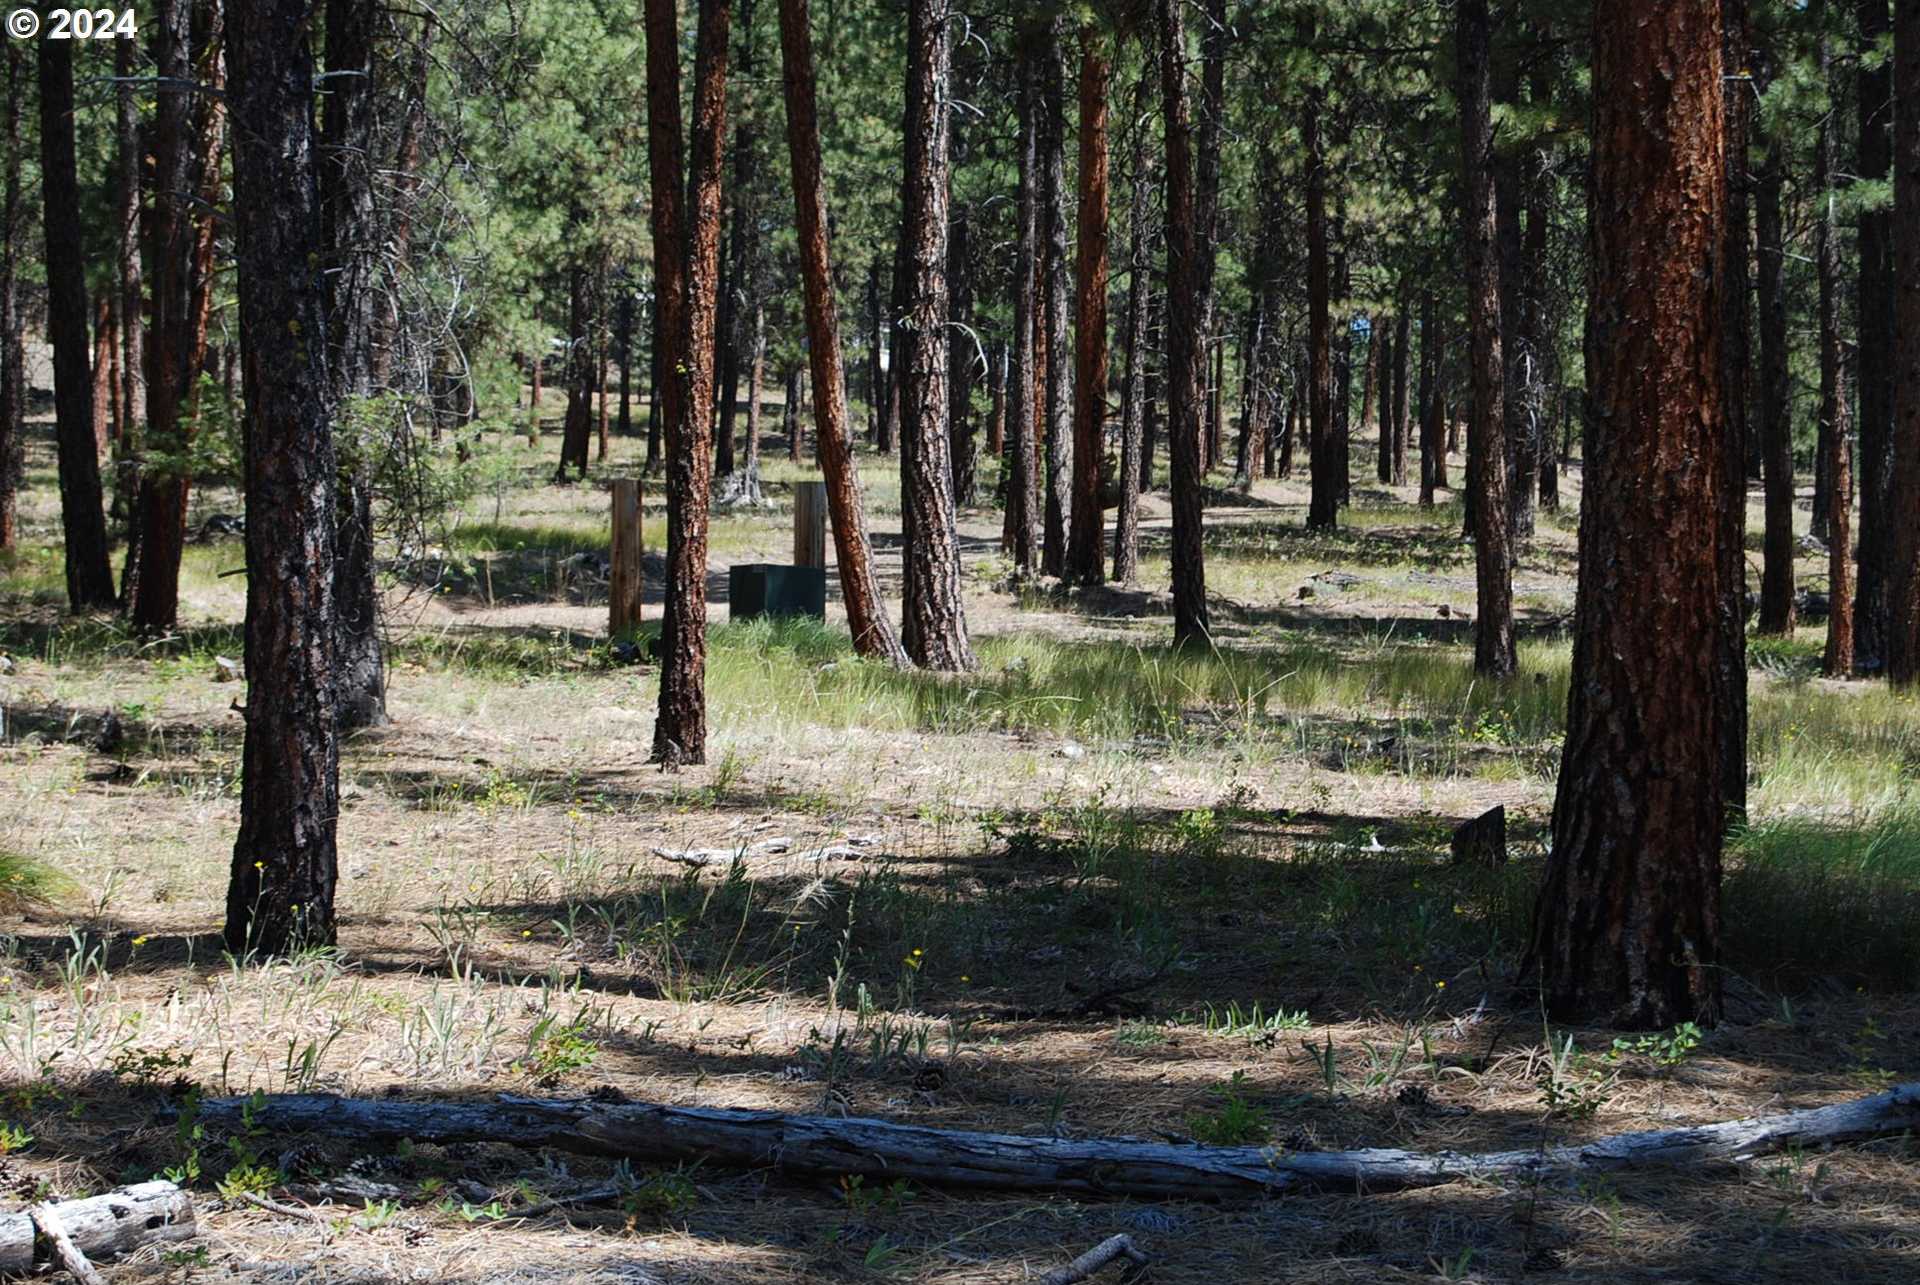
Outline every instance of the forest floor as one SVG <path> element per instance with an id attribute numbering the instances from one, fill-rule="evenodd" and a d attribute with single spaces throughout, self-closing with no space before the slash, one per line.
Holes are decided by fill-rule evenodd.
<path id="1" fill-rule="evenodd" d="M 0 1185 L 11 1198 L 67 1196 L 173 1171 L 198 1186 L 202 1239 L 108 1268 L 109 1281 L 471 1282 L 1029 1281 L 1121 1230 L 1153 1256 L 1153 1281 L 1910 1281 L 1920 1276 L 1920 1172 L 1912 1139 L 1723 1168 L 1205 1206 L 803 1181 L 703 1167 L 635 1168 L 621 1204 L 518 1219 L 514 1209 L 607 1180 L 606 1164 L 485 1144 L 366 1155 L 317 1139 L 225 1137 L 155 1118 L 167 1100 L 261 1090 L 457 1098 L 519 1092 L 859 1115 L 1012 1132 L 1443 1149 L 1519 1148 L 1835 1102 L 1920 1075 L 1920 831 L 1912 796 L 1920 711 L 1873 684 L 1815 678 L 1821 629 L 1753 645 L 1751 824 L 1728 855 L 1728 1021 L 1636 1040 L 1547 1025 L 1515 977 L 1550 804 L 1568 679 L 1574 514 L 1544 515 L 1518 572 L 1524 674 L 1503 685 L 1470 674 L 1471 559 L 1455 504 L 1423 511 L 1360 458 L 1339 533 L 1304 533 L 1304 482 L 1269 483 L 1209 508 L 1208 571 L 1220 647 L 1205 656 L 1170 653 L 1164 496 L 1148 498 L 1143 589 L 1009 592 L 992 510 L 966 512 L 966 607 L 982 668 L 958 679 L 892 672 L 853 659 L 835 606 L 826 626 L 730 624 L 714 605 L 709 765 L 666 774 L 648 764 L 655 676 L 606 646 L 604 487 L 548 485 L 553 436 L 426 557 L 393 569 L 392 724 L 344 747 L 339 951 L 265 965 L 223 957 L 217 938 L 237 816 L 241 724 L 214 658 L 240 656 L 240 541 L 218 536 L 190 547 L 180 637 L 141 647 L 111 623 L 63 619 L 50 443 L 33 442 L 24 554 L 0 574 L 0 643 L 18 669 L 0 680 L 0 845 L 64 870 L 72 886 L 0 927 Z M 715 598 L 729 563 L 788 559 L 792 468 L 767 445 L 770 509 L 715 518 Z M 1493 871 L 1448 863 L 1451 828 L 1497 803 L 1507 808 L 1514 861 Z M 822 863 L 779 855 L 691 870 L 655 850 L 744 847 L 780 835 L 797 847 L 860 839 L 855 858 Z M 898 499 L 888 460 L 865 461 L 886 583 L 898 584 Z M 325 1227 L 244 1204 L 258 1190 L 324 1203 Z M 195 497 L 194 525 L 239 503 L 217 488 Z"/>

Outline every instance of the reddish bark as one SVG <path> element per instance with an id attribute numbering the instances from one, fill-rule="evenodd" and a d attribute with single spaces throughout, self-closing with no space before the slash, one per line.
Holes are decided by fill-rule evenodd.
<path id="1" fill-rule="evenodd" d="M 1078 239 L 1077 260 L 1076 373 L 1074 383 L 1073 495 L 1065 574 L 1070 583 L 1097 584 L 1104 580 L 1103 548 L 1104 530 L 1100 493 L 1107 388 L 1108 194 L 1108 84 L 1111 64 L 1104 37 L 1091 22 L 1081 28 Z"/>
<path id="2" fill-rule="evenodd" d="M 863 655 L 902 665 L 906 660 L 888 616 L 875 573 L 864 513 L 864 500 L 854 458 L 834 294 L 818 129 L 817 95 L 807 0 L 779 0 L 788 140 L 809 340 L 808 353 L 815 387 L 814 408 L 822 469 L 826 482 L 839 580 L 854 646 Z M 750 436 L 757 430 L 757 393 L 749 417 Z M 789 449 L 798 454 L 797 411 Z M 789 398 L 798 384 L 789 383 Z"/>
<path id="3" fill-rule="evenodd" d="M 1168 431 L 1171 472 L 1174 639 L 1176 645 L 1208 645 L 1211 639 L 1204 564 L 1200 419 L 1203 395 L 1202 306 L 1194 165 L 1185 77 L 1186 48 L 1181 0 L 1156 0 L 1166 161 L 1165 236 L 1167 248 L 1167 355 Z"/>
<path id="4" fill-rule="evenodd" d="M 905 531 L 903 643 L 910 659 L 926 668 L 945 671 L 971 670 L 976 664 L 967 634 L 960 588 L 960 558 L 951 485 L 950 439 L 946 430 L 948 358 L 947 228 L 948 194 L 947 114 L 950 100 L 951 37 L 945 0 L 910 0 L 908 26 L 902 245 L 907 274 L 900 446 Z"/>
<path id="5" fill-rule="evenodd" d="M 1475 672 L 1503 678 L 1517 669 L 1511 598 L 1512 553 L 1509 542 L 1509 503 L 1501 323 L 1501 284 L 1496 242 L 1497 230 L 1490 81 L 1490 25 L 1486 0 L 1458 0 L 1459 98 L 1461 103 L 1464 170 L 1466 261 L 1473 397 L 1468 460 L 1476 567 Z"/>
<path id="6" fill-rule="evenodd" d="M 325 348 L 314 339 L 326 333 L 321 281 L 308 260 L 320 238 L 312 117 L 311 1 L 253 0 L 236 8 L 225 37 L 233 72 L 231 100 L 236 121 L 233 206 L 242 337 L 246 344 L 247 676 L 240 827 L 233 851 L 225 929 L 226 947 L 237 957 L 282 955 L 335 942 L 334 892 L 337 879 L 338 749 L 335 712 L 333 586 L 336 463 L 332 437 L 332 400 Z"/>
<path id="7" fill-rule="evenodd" d="M 47 276 L 47 336 L 54 353 L 56 435 L 68 604 L 73 612 L 114 606 L 115 596 L 108 555 L 98 449 L 94 425 L 87 328 L 88 312 L 75 146 L 75 119 L 72 41 L 38 41 L 42 193 Z"/>
<path id="8" fill-rule="evenodd" d="M 1722 742 L 1727 701 L 1719 689 L 1726 638 L 1718 616 L 1727 426 L 1720 409 L 1721 253 L 1726 200 L 1720 4 L 1672 5 L 1660 0 L 1620 0 L 1594 9 L 1594 148 L 1590 195 L 1592 448 L 1586 461 L 1571 691 L 1548 870 L 1522 975 L 1542 982 L 1546 1012 L 1556 1020 L 1602 1019 L 1638 1029 L 1717 1020 L 1720 1008 L 1720 873 L 1727 814 Z"/>
<path id="9" fill-rule="evenodd" d="M 1904 3 L 1897 6 L 1894 29 L 1894 64 L 1895 112 L 1893 150 L 1894 202 L 1892 233 L 1896 327 L 1891 361 L 1894 394 L 1893 443 L 1894 473 L 1888 507 L 1889 526 L 1893 534 L 1892 564 L 1894 577 L 1887 671 L 1893 684 L 1907 688 L 1920 680 L 1920 4 Z"/>
<path id="10" fill-rule="evenodd" d="M 662 328 L 679 345 L 679 356 L 662 371 L 675 396 L 668 408 L 667 469 L 668 517 L 667 581 L 660 648 L 661 680 L 653 749 L 657 761 L 674 765 L 706 762 L 706 583 L 712 460 L 714 349 L 720 245 L 722 153 L 725 134 L 726 67 L 731 7 L 729 0 L 707 0 L 699 9 L 685 226 L 677 218 L 661 227 L 662 186 L 678 186 L 678 81 L 676 24 L 669 0 L 647 0 L 650 128 L 656 142 L 670 129 L 676 146 L 652 152 L 657 247 L 685 247 L 677 326 Z M 667 248 L 655 260 L 664 279 L 674 252 Z M 675 97 L 670 110 L 663 101 L 669 92 Z"/>

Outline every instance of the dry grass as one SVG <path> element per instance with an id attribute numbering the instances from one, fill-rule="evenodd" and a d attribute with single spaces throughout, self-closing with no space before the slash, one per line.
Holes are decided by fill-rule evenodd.
<path id="1" fill-rule="evenodd" d="M 1547 1030 L 1509 978 L 1549 801 L 1565 649 L 1548 637 L 1529 646 L 1529 679 L 1503 692 L 1472 684 L 1454 638 L 1413 639 L 1390 623 L 1433 611 L 1461 564 L 1448 512 L 1431 521 L 1370 500 L 1361 534 L 1294 550 L 1288 486 L 1271 487 L 1259 531 L 1217 531 L 1234 601 L 1220 656 L 1175 661 L 1150 644 L 1166 633 L 1162 594 L 1017 601 L 971 576 L 968 607 L 989 665 L 978 680 L 929 682 L 868 671 L 817 631 L 718 631 L 712 764 L 668 776 L 650 767 L 651 675 L 607 664 L 593 643 L 605 609 L 588 583 L 488 600 L 471 582 L 408 607 L 395 655 L 394 728 L 354 738 L 344 753 L 340 951 L 270 966 L 223 959 L 214 935 L 237 808 L 238 721 L 210 656 L 234 645 L 234 582 L 210 579 L 230 549 L 206 545 L 189 588 L 195 628 L 176 646 L 144 649 L 36 606 L 37 571 L 5 573 L 6 705 L 118 710 L 124 739 L 101 753 L 90 723 L 47 725 L 0 748 L 0 837 L 74 879 L 74 891 L 7 920 L 0 988 L 0 1179 L 17 1198 L 93 1190 L 199 1162 L 205 1257 L 141 1258 L 114 1278 L 210 1281 L 1020 1281 L 1123 1229 L 1154 1254 L 1156 1281 L 1910 1281 L 1920 1269 L 1920 1192 L 1910 1140 L 1689 1174 L 1203 1207 L 845 1188 L 714 1170 L 636 1171 L 629 1206 L 513 1220 L 513 1208 L 605 1180 L 607 1165 L 486 1145 L 354 1156 L 317 1139 L 197 1138 L 155 1115 L 187 1090 L 472 1094 L 609 1090 L 648 1101 L 872 1114 L 973 1129 L 1186 1135 L 1221 1126 L 1239 1072 L 1237 1127 L 1300 1146 L 1516 1147 L 1835 1101 L 1914 1074 L 1920 1021 L 1886 966 L 1743 930 L 1816 897 L 1842 914 L 1867 856 L 1910 844 L 1902 770 L 1920 719 L 1871 690 L 1807 682 L 1784 660 L 1756 688 L 1756 876 L 1734 962 L 1732 1019 L 1670 1068 L 1644 1052 L 1608 1059 L 1611 1033 Z M 479 503 L 460 555 L 592 546 L 598 491 L 518 491 L 500 528 Z M 737 845 L 772 835 L 876 838 L 869 860 L 686 872 L 651 849 Z M 222 1198 L 258 1180 L 300 1189 L 345 1175 L 393 1188 L 370 1208 L 328 1205 L 329 1231 Z M 1502 873 L 1456 871 L 1443 860 L 1448 825 L 1497 802 L 1510 808 L 1519 860 Z M 1551 531 L 1527 564 L 1543 602 L 1567 594 L 1569 535 Z M 778 553 L 782 516 L 727 518 L 723 547 Z M 1092 991 L 1159 974 L 1109 1013 L 1059 1017 Z M 1914 927 L 1896 896 L 1860 927 L 1882 943 Z M 1332 568 L 1368 583 L 1298 599 L 1305 577 Z M 1785 951 L 1817 962 L 1790 973 L 1758 966 Z M 36 500 L 28 534 L 47 538 L 51 510 Z"/>

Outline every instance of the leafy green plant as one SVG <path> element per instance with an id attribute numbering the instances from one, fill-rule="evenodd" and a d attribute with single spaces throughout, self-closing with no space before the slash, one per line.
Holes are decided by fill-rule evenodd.
<path id="1" fill-rule="evenodd" d="M 699 1193 L 693 1179 L 693 1170 L 683 1166 L 655 1172 L 636 1184 L 621 1200 L 621 1208 L 632 1225 L 643 1219 L 661 1221 L 684 1215 L 698 1203 Z"/>
<path id="2" fill-rule="evenodd" d="M 593 1064 L 601 1050 L 599 1044 L 586 1036 L 578 1024 L 555 1028 L 556 1016 L 550 1015 L 537 1023 L 529 1039 L 528 1052 L 514 1064 L 516 1069 L 540 1086 L 551 1087 L 569 1075 Z"/>
<path id="3" fill-rule="evenodd" d="M 21 1153 L 31 1148 L 35 1141 L 34 1135 L 21 1126 L 8 1122 L 0 1122 L 0 1156 Z"/>
<path id="4" fill-rule="evenodd" d="M 1548 1057 L 1536 1077 L 1542 1104 L 1549 1116 L 1578 1120 L 1589 1119 L 1609 1100 L 1618 1080 L 1617 1072 L 1607 1071 L 1579 1048 L 1570 1032 L 1556 1041 L 1550 1030 L 1547 1034 Z"/>
<path id="5" fill-rule="evenodd" d="M 1251 1145 L 1266 1141 L 1271 1135 L 1271 1126 L 1264 1111 L 1246 1098 L 1246 1072 L 1237 1070 L 1226 1085 L 1217 1087 L 1211 1092 L 1220 1104 L 1210 1111 L 1194 1113 L 1187 1118 L 1188 1130 L 1197 1141 L 1211 1145 Z"/>
<path id="6" fill-rule="evenodd" d="M 1615 1039 L 1607 1057 L 1612 1062 L 1629 1055 L 1649 1057 L 1660 1068 L 1670 1070 L 1682 1064 L 1701 1045 L 1702 1033 L 1694 1022 L 1686 1022 L 1677 1025 L 1666 1033 L 1641 1036 L 1630 1040 L 1624 1037 Z"/>

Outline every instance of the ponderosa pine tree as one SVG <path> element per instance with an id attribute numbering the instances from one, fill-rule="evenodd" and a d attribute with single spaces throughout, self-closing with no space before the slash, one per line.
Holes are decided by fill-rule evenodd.
<path id="1" fill-rule="evenodd" d="M 351 434 L 336 433 L 336 454 L 340 457 L 334 598 L 337 632 L 335 661 L 336 711 L 342 731 L 355 731 L 388 722 L 374 543 L 373 459 L 384 444 L 372 438 L 382 427 L 366 414 L 355 414 L 375 393 L 375 301 L 379 235 L 375 208 L 376 0 L 327 0 L 325 22 L 328 80 L 318 152 L 321 222 L 326 258 L 327 338 L 334 407 L 350 416 Z"/>
<path id="2" fill-rule="evenodd" d="M 677 21 L 672 0 L 647 0 L 649 126 L 656 270 L 662 282 L 663 334 L 677 350 L 677 359 L 664 359 L 661 374 L 668 389 L 666 455 L 668 510 L 667 582 L 659 649 L 662 672 L 652 754 L 663 766 L 706 762 L 706 584 L 710 493 L 714 340 L 720 243 L 722 150 L 725 133 L 726 68 L 731 12 L 730 0 L 708 0 L 700 6 L 697 32 L 692 134 L 684 210 L 677 190 L 681 184 Z M 674 304 L 670 321 L 663 305 Z"/>
<path id="3" fill-rule="evenodd" d="M 1331 272 L 1327 207 L 1327 156 L 1324 145 L 1320 95 L 1310 91 L 1304 99 L 1302 128 L 1306 183 L 1306 222 L 1309 331 L 1306 367 L 1308 414 L 1308 436 L 1311 492 L 1306 526 L 1311 529 L 1331 529 L 1337 524 L 1342 489 L 1334 422 L 1330 300 Z M 1312 48 L 1318 32 L 1311 7 L 1301 17 L 1300 44 Z"/>
<path id="4" fill-rule="evenodd" d="M 4 55 L 6 80 L 4 133 L 0 139 L 0 235 L 0 552 L 12 552 L 18 545 L 17 516 L 18 494 L 24 478 L 24 416 L 27 393 L 25 376 L 23 320 L 19 302 L 18 274 L 25 231 L 21 208 L 21 157 L 20 118 L 25 72 L 21 42 L 9 40 Z"/>
<path id="5" fill-rule="evenodd" d="M 1076 291 L 1076 369 L 1073 393 L 1074 437 L 1069 535 L 1063 574 L 1070 583 L 1096 585 L 1104 580 L 1102 505 L 1100 497 L 1107 392 L 1108 188 L 1108 99 L 1111 55 L 1107 52 L 1108 35 L 1088 21 L 1080 29 L 1079 122 L 1079 185 Z"/>
<path id="6" fill-rule="evenodd" d="M 1201 422 L 1204 388 L 1200 246 L 1191 122 L 1185 81 L 1187 52 L 1181 0 L 1154 0 L 1158 32 L 1166 164 L 1165 233 L 1167 263 L 1166 387 L 1172 511 L 1172 568 L 1175 645 L 1204 646 L 1211 643 L 1211 627 L 1206 596 L 1202 504 Z"/>
<path id="7" fill-rule="evenodd" d="M 1857 281 L 1858 336 L 1856 357 L 1859 435 L 1859 569 L 1856 604 L 1857 649 L 1863 659 L 1884 662 L 1890 621 L 1891 551 L 1892 538 L 1887 509 L 1890 500 L 1893 399 L 1891 356 L 1895 332 L 1893 258 L 1890 237 L 1890 211 L 1882 204 L 1862 204 L 1856 217 L 1858 244 Z M 1854 94 L 1857 111 L 1857 155 L 1852 169 L 1862 183 L 1886 184 L 1891 165 L 1892 70 L 1880 47 L 1892 31 L 1889 0 L 1856 0 L 1855 6 L 1862 46 L 1854 61 Z"/>
<path id="8" fill-rule="evenodd" d="M 37 42 L 40 99 L 41 178 L 47 288 L 47 337 L 53 352 L 56 434 L 66 585 L 70 610 L 76 613 L 115 605 L 116 597 L 109 563 L 101 478 L 94 423 L 81 211 L 75 152 L 75 111 L 72 42 L 44 39 Z"/>
<path id="9" fill-rule="evenodd" d="M 243 341 L 246 345 L 247 675 L 240 826 L 233 853 L 224 934 L 234 956 L 278 956 L 334 942 L 339 802 L 334 660 L 336 631 L 333 609 L 336 465 L 332 437 L 332 397 L 325 345 L 313 340 L 326 333 L 323 286 L 308 257 L 321 241 L 312 104 L 311 0 L 255 0 L 235 7 L 225 33 L 234 128 L 234 227 Z"/>
<path id="10" fill-rule="evenodd" d="M 947 432 L 948 298 L 946 277 L 948 190 L 947 114 L 950 109 L 951 42 L 949 0 L 909 0 L 902 235 L 906 279 L 901 428 L 901 469 L 905 533 L 903 642 L 909 657 L 921 667 L 946 671 L 970 671 L 976 664 L 967 634 L 960 582 L 961 563 L 951 485 L 950 439 Z"/>
<path id="11" fill-rule="evenodd" d="M 1761 375 L 1755 405 L 1758 432 L 1761 438 L 1764 496 L 1763 566 L 1757 630 L 1762 634 L 1791 634 L 1795 621 L 1794 558 L 1794 464 L 1792 442 L 1789 334 L 1784 279 L 1787 254 L 1783 200 L 1788 152 L 1776 131 L 1767 138 L 1764 162 L 1754 182 L 1757 259 L 1758 331 Z"/>
<path id="12" fill-rule="evenodd" d="M 1148 222 L 1153 183 L 1147 145 L 1152 73 L 1152 33 L 1142 31 L 1142 65 L 1135 93 L 1129 170 L 1131 189 L 1129 201 L 1128 283 L 1125 314 L 1125 365 L 1117 505 L 1113 549 L 1113 580 L 1131 586 L 1139 576 L 1138 507 L 1142 481 L 1141 461 L 1146 410 L 1145 381 L 1148 299 L 1152 288 Z"/>
<path id="13" fill-rule="evenodd" d="M 1023 40 L 1017 58 L 1019 122 L 1018 141 L 1017 241 L 1011 275 L 1013 292 L 1012 316 L 1013 332 L 1006 449 L 1008 553 L 1017 575 L 1030 576 L 1039 568 L 1041 500 L 1038 465 L 1038 439 L 1042 430 L 1038 408 L 1043 375 L 1039 367 L 1036 338 L 1042 273 L 1040 259 L 1039 91 L 1032 39 Z"/>
<path id="14" fill-rule="evenodd" d="M 893 630 L 875 574 L 847 406 L 832 273 L 818 129 L 818 113 L 808 0 L 780 0 L 779 10 L 785 89 L 787 130 L 803 283 L 803 297 L 815 394 L 814 411 L 822 470 L 826 479 L 840 585 L 855 649 L 863 655 L 901 665 L 907 659 Z"/>
<path id="15" fill-rule="evenodd" d="M 141 456 L 136 535 L 131 542 L 129 614 L 136 633 L 159 636 L 175 628 L 190 484 L 186 460 L 198 423 L 197 381 L 205 360 L 214 282 L 214 202 L 206 199 L 218 185 L 224 104 L 222 44 L 223 0 L 162 0 L 152 34 L 159 83 L 153 122 L 152 313 L 148 339 L 147 423 Z"/>
<path id="16" fill-rule="evenodd" d="M 1475 672 L 1505 678 L 1517 669 L 1511 599 L 1512 555 L 1509 543 L 1508 478 L 1501 324 L 1501 283 L 1496 245 L 1496 218 L 1490 78 L 1490 25 L 1486 0 L 1458 0 L 1459 99 L 1461 103 L 1465 207 L 1463 213 L 1473 396 L 1468 442 L 1476 568 Z"/>
<path id="17" fill-rule="evenodd" d="M 1572 683 L 1548 866 L 1522 976 L 1540 981 L 1547 1013 L 1556 1020 L 1599 1019 L 1635 1029 L 1717 1020 L 1720 1012 L 1720 873 L 1727 814 L 1721 745 L 1726 705 L 1717 689 L 1725 636 L 1719 621 L 1724 453 L 1732 448 L 1720 406 L 1721 254 L 1726 202 L 1720 5 L 1621 0 L 1593 10 L 1594 150 L 1590 182 L 1591 324 L 1589 388 L 1595 403 L 1586 462 Z"/>
<path id="18" fill-rule="evenodd" d="M 1920 681 L 1920 5 L 1907 0 L 1895 9 L 1893 87 L 1895 108 L 1891 165 L 1894 178 L 1894 205 L 1890 234 L 1893 248 L 1895 305 L 1894 349 L 1891 357 L 1894 398 L 1892 454 L 1894 469 L 1888 513 L 1894 574 L 1887 670 L 1893 685 L 1907 689 Z"/>
<path id="19" fill-rule="evenodd" d="M 1073 291 L 1067 229 L 1068 187 L 1065 175 L 1065 136 L 1064 17 L 1047 18 L 1038 54 L 1038 157 L 1041 182 L 1039 215 L 1043 261 L 1040 283 L 1040 351 L 1045 354 L 1041 384 L 1043 445 L 1042 573 L 1061 578 L 1066 574 L 1066 541 L 1071 519 L 1074 427 L 1073 360 L 1070 333 Z"/>

